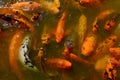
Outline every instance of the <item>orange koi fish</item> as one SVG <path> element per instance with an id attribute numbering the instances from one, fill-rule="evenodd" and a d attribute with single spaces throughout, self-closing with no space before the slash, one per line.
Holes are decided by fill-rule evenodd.
<path id="1" fill-rule="evenodd" d="M 8 15 L 12 15 L 13 17 L 11 18 L 18 18 L 22 17 L 28 19 L 29 19 L 33 16 L 29 14 L 28 13 L 21 10 L 7 7 L 2 7 L 4 8 L 0 8 L 0 13 L 1 11 L 0 15 L 4 15 L 4 17 Z"/>
<path id="2" fill-rule="evenodd" d="M 82 45 L 81 50 L 81 54 L 85 55 L 86 56 L 92 55 L 91 54 L 93 51 L 96 45 L 96 37 L 94 36 L 89 36 L 87 37 L 86 37 Z"/>
<path id="3" fill-rule="evenodd" d="M 49 67 L 61 69 L 71 69 L 72 65 L 72 63 L 64 59 L 58 58 L 50 58 L 46 60 L 46 63 Z"/>
<path id="4" fill-rule="evenodd" d="M 79 57 L 73 53 L 67 53 L 63 52 L 62 55 L 69 59 L 76 61 L 76 62 L 88 65 L 92 65 L 93 63 L 89 61 L 83 59 Z"/>
<path id="5" fill-rule="evenodd" d="M 65 34 L 64 29 L 66 19 L 67 15 L 67 13 L 65 11 L 62 15 L 62 16 L 59 20 L 57 26 L 56 33 L 55 31 L 56 42 L 59 43 L 61 42 Z"/>
<path id="6" fill-rule="evenodd" d="M 11 5 L 11 8 L 17 9 L 28 12 L 33 12 L 41 9 L 42 5 L 39 3 L 32 1 L 27 1 L 25 2 L 18 2 Z"/>
<path id="7" fill-rule="evenodd" d="M 20 24 L 20 28 L 24 28 L 29 30 L 30 31 L 34 33 L 35 31 L 33 24 L 32 24 L 28 21 L 22 18 L 14 18 L 14 20 L 18 21 Z"/>
<path id="8" fill-rule="evenodd" d="M 49 12 L 53 14 L 56 14 L 60 12 L 59 7 L 60 9 L 61 3 L 60 5 L 60 0 L 50 0 L 52 1 L 44 0 L 40 0 L 41 5 L 42 4 L 45 11 L 45 12 Z"/>
<path id="9" fill-rule="evenodd" d="M 84 6 L 87 7 L 99 7 L 101 4 L 102 6 L 103 0 L 79 0 L 79 3 Z"/>
<path id="10" fill-rule="evenodd" d="M 113 62 L 109 61 L 108 61 L 105 67 L 104 75 L 104 79 L 102 80 L 116 80 L 117 72 L 115 65 L 111 63 Z"/>
<path id="11" fill-rule="evenodd" d="M 90 64 L 91 66 L 92 63 L 79 57 L 73 53 L 72 54 L 73 50 L 73 41 L 71 40 L 67 40 L 65 44 L 64 45 L 64 50 L 62 54 L 64 56 L 69 59 L 73 60 L 80 63 L 87 64 L 87 65 Z"/>
<path id="12" fill-rule="evenodd" d="M 115 11 L 111 9 L 112 10 L 105 10 L 101 12 L 100 11 L 100 15 L 99 13 L 97 17 L 98 20 L 102 20 L 106 18 L 111 14 L 114 12 L 115 12 Z"/>
<path id="13" fill-rule="evenodd" d="M 20 80 L 22 80 L 23 79 L 22 74 L 20 71 L 18 64 L 18 54 L 19 48 L 21 44 L 23 37 L 24 32 L 23 32 L 19 30 L 20 31 L 16 31 L 16 32 L 11 40 L 9 48 L 9 60 L 10 66 L 13 71 L 18 78 Z"/>

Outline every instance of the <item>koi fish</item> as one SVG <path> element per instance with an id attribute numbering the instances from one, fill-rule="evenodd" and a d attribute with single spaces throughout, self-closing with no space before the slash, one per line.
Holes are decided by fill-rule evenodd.
<path id="1" fill-rule="evenodd" d="M 60 5 L 60 0 L 55 0 L 49 1 L 45 0 L 41 0 L 41 5 L 42 3 L 44 10 L 45 8 L 45 11 L 55 14 L 59 13 L 60 9 L 59 11 Z"/>
<path id="2" fill-rule="evenodd" d="M 45 26 L 43 30 L 43 32 L 41 36 L 41 42 L 43 45 L 47 45 L 48 44 L 50 39 L 50 35 L 47 31 L 47 26 Z"/>
<path id="3" fill-rule="evenodd" d="M 41 38 L 41 42 L 43 45 L 47 45 L 49 42 L 50 35 L 48 34 L 42 34 Z"/>
<path id="4" fill-rule="evenodd" d="M 18 56 L 20 61 L 23 65 L 25 67 L 31 70 L 37 71 L 38 70 L 32 63 L 31 59 L 29 57 L 29 49 L 32 49 L 30 48 L 31 44 L 31 41 L 30 36 L 26 36 L 23 40 L 22 44 L 19 49 L 19 56 Z"/>
<path id="5" fill-rule="evenodd" d="M 105 39 L 102 43 L 98 44 L 98 47 L 96 48 L 95 55 L 93 55 L 94 60 L 95 59 L 98 59 L 102 57 L 107 54 L 109 54 L 109 48 L 110 48 L 114 47 L 117 39 L 117 36 L 113 35 Z"/>
<path id="6" fill-rule="evenodd" d="M 28 21 L 23 18 L 14 18 L 14 20 L 18 21 L 20 25 L 20 28 L 24 28 L 29 30 L 30 32 L 34 33 L 35 31 L 33 24 L 32 24 Z"/>
<path id="7" fill-rule="evenodd" d="M 94 64 L 92 62 L 85 60 L 79 57 L 73 53 L 70 53 L 66 55 L 64 54 L 66 58 L 73 60 L 82 64 L 90 65 Z"/>
<path id="8" fill-rule="evenodd" d="M 114 12 L 115 12 L 115 11 L 111 9 L 112 10 L 105 10 L 101 12 L 100 11 L 100 15 L 99 13 L 97 17 L 98 20 L 102 20 L 106 18 L 111 14 Z"/>
<path id="9" fill-rule="evenodd" d="M 72 65 L 72 63 L 64 59 L 58 58 L 48 58 L 45 63 L 50 67 L 54 68 L 63 69 L 71 69 Z"/>
<path id="10" fill-rule="evenodd" d="M 79 0 L 80 5 L 82 5 L 86 7 L 98 7 L 102 5 L 103 4 L 103 0 Z"/>
<path id="11" fill-rule="evenodd" d="M 39 51 L 36 58 L 36 62 L 40 71 L 45 72 L 44 66 L 45 58 L 45 52 L 44 48 L 41 47 L 39 50 Z"/>
<path id="12" fill-rule="evenodd" d="M 73 60 L 80 63 L 87 64 L 87 65 L 90 64 L 91 66 L 92 63 L 79 57 L 73 53 L 73 41 L 71 40 L 67 40 L 64 44 L 64 50 L 62 54 L 64 56 L 69 59 Z"/>
<path id="13" fill-rule="evenodd" d="M 11 5 L 11 8 L 21 10 L 27 12 L 33 12 L 41 9 L 42 5 L 39 3 L 32 1 L 27 1 L 25 2 L 18 2 Z"/>
<path id="14" fill-rule="evenodd" d="M 8 15 L 13 15 L 13 18 L 18 18 L 22 17 L 28 19 L 29 19 L 33 16 L 27 13 L 28 12 L 24 12 L 21 10 L 7 7 L 2 7 L 4 8 L 0 8 L 1 13 L 0 14 L 0 15 L 4 15 L 4 17 Z"/>
<path id="15" fill-rule="evenodd" d="M 93 35 L 91 36 L 86 37 L 84 41 L 83 42 L 81 49 L 81 54 L 85 55 L 86 56 L 92 55 L 90 54 L 94 51 L 97 41 L 96 42 L 96 37 L 97 36 Z"/>
<path id="16" fill-rule="evenodd" d="M 111 63 L 114 63 L 109 60 L 106 65 L 105 67 L 104 76 L 104 80 L 116 80 L 117 75 L 117 71 L 115 65 Z"/>
<path id="17" fill-rule="evenodd" d="M 57 26 L 56 33 L 55 31 L 56 42 L 59 43 L 61 42 L 64 37 L 65 34 L 64 29 L 65 24 L 66 20 L 67 14 L 65 11 L 62 15 L 62 16 L 59 20 Z"/>
<path id="18" fill-rule="evenodd" d="M 16 32 L 12 38 L 10 43 L 9 50 L 9 60 L 10 66 L 12 70 L 18 78 L 20 80 L 24 79 L 23 78 L 22 74 L 19 68 L 18 59 L 18 54 L 19 48 L 21 44 L 23 37 L 24 32 L 20 30 L 18 31 L 16 31 Z"/>
<path id="19" fill-rule="evenodd" d="M 106 31 L 110 31 L 111 30 L 116 26 L 117 22 L 117 20 L 118 16 L 114 16 L 111 20 L 109 20 L 105 23 L 104 28 Z"/>
<path id="20" fill-rule="evenodd" d="M 79 38 L 79 45 L 81 45 L 85 37 L 85 36 L 87 29 L 87 17 L 83 14 L 82 14 L 79 19 L 79 21 L 78 26 L 76 31 L 77 31 Z"/>

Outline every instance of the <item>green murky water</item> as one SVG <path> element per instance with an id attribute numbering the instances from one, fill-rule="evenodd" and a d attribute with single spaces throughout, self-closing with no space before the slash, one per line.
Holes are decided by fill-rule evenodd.
<path id="1" fill-rule="evenodd" d="M 55 40 L 54 36 L 52 36 L 52 40 L 48 46 L 46 48 L 46 56 L 47 58 L 54 57 L 58 57 L 63 58 L 63 56 L 61 54 L 63 50 L 64 41 L 69 38 L 72 38 L 74 41 L 75 47 L 74 51 L 78 56 L 88 60 L 91 59 L 91 55 L 90 57 L 85 57 L 80 55 L 79 48 L 78 40 L 79 41 L 77 32 L 76 28 L 78 23 L 79 17 L 83 14 L 86 16 L 87 20 L 87 29 L 86 33 L 89 33 L 91 30 L 91 25 L 92 25 L 95 18 L 99 13 L 105 10 L 110 10 L 112 9 L 119 13 L 120 3 L 120 1 L 118 0 L 108 0 L 105 4 L 105 5 L 99 8 L 78 8 L 76 4 L 75 6 L 73 2 L 72 4 L 72 0 L 70 0 L 69 4 L 65 5 L 64 0 L 60 0 L 61 4 L 60 13 L 56 14 L 44 13 L 42 19 L 34 23 L 34 26 L 37 34 L 33 36 L 38 39 L 38 46 L 36 47 L 40 48 L 41 45 L 40 40 L 41 35 L 43 30 L 46 25 L 48 26 L 48 32 L 51 31 L 51 33 L 55 29 L 60 16 L 64 10 L 68 12 L 67 23 L 66 21 L 65 28 L 66 32 L 67 30 L 70 31 L 70 35 L 67 35 L 60 44 L 57 44 Z M 94 69 L 94 65 L 90 66 L 84 65 L 71 60 L 73 66 L 71 70 L 59 70 L 49 69 L 49 67 L 45 66 L 46 70 L 46 72 L 45 73 L 39 72 L 35 72 L 27 69 L 23 67 L 20 62 L 18 62 L 18 66 L 22 75 L 22 80 L 102 80 L 102 73 Z M 18 28 L 7 28 L 3 30 L 3 37 L 0 38 L 0 80 L 18 80 L 18 76 L 14 74 L 14 73 L 10 67 L 9 58 L 9 52 L 8 52 L 10 41 L 16 30 L 20 29 Z M 100 27 L 101 29 L 98 34 L 96 34 L 98 37 L 98 43 L 103 41 L 104 39 L 112 34 L 114 34 L 118 36 L 119 37 L 117 41 L 119 42 L 120 37 L 119 34 L 119 28 L 118 28 L 118 32 L 116 28 L 110 32 L 105 32 L 107 31 L 103 30 L 104 22 L 105 24 L 106 19 L 100 22 Z M 35 52 L 34 50 L 30 52 L 32 56 L 33 55 L 36 55 L 38 51 L 36 50 Z M 118 69 L 118 73 L 117 80 L 119 80 L 120 78 L 120 72 Z M 3 3 L 3 5 L 7 3 L 5 3 L 2 0 L 1 6 Z M 119 18 L 118 22 L 119 24 L 120 19 Z M 116 27 L 119 27 L 118 25 L 117 23 Z M 35 57 L 31 57 L 32 60 Z M 54 76 L 49 76 L 49 75 L 53 75 Z M 36 1 L 40 2 L 37 0 L 36 0 Z M 116 32 L 114 31 L 116 30 Z M 116 46 L 118 46 L 117 44 Z"/>

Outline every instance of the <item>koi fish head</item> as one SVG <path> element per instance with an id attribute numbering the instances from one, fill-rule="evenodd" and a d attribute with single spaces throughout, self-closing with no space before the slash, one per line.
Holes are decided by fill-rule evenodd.
<path id="1" fill-rule="evenodd" d="M 63 66 L 66 68 L 63 69 L 71 69 L 72 65 L 70 62 L 65 62 L 67 63 Z"/>
<path id="2" fill-rule="evenodd" d="M 63 38 L 62 34 L 58 33 L 56 36 L 56 42 L 59 43 L 61 42 Z"/>

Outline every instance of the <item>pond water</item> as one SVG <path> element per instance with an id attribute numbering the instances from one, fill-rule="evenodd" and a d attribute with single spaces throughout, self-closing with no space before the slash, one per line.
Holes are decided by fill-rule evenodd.
<path id="1" fill-rule="evenodd" d="M 102 49 L 105 51 L 101 51 L 101 53 L 105 53 L 102 57 L 99 51 L 96 57 L 100 57 L 99 58 L 95 59 L 94 55 L 97 51 L 96 50 L 97 46 L 98 46 L 107 38 L 112 35 L 116 35 L 118 37 L 116 42 L 115 47 L 119 47 L 120 33 L 119 27 L 120 25 L 120 20 L 119 16 L 118 16 L 115 27 L 110 31 L 108 31 L 104 30 L 104 26 L 105 22 L 113 17 L 113 15 L 120 15 L 119 11 L 120 7 L 120 1 L 118 0 L 106 0 L 105 3 L 99 5 L 102 5 L 98 7 L 84 6 L 83 6 L 79 4 L 78 0 L 60 0 L 60 12 L 58 13 L 49 12 L 49 9 L 48 11 L 43 9 L 43 11 L 29 12 L 24 12 L 22 18 L 24 20 L 28 21 L 28 23 L 29 24 L 33 26 L 34 31 L 29 31 L 25 29 L 22 28 L 22 29 L 17 26 L 8 24 L 5 25 L 5 21 L 0 23 L 0 27 L 2 31 L 0 33 L 0 80 L 103 80 L 103 70 L 95 69 L 96 62 L 100 59 L 107 55 L 107 56 L 110 55 L 108 49 L 109 48 Z M 69 39 L 72 39 L 74 44 L 74 48 L 73 50 L 74 54 L 83 59 L 93 62 L 93 65 L 87 65 L 83 63 L 80 63 L 70 59 L 67 59 L 68 60 L 72 63 L 72 68 L 67 70 L 57 69 L 51 68 L 46 65 L 45 63 L 43 67 L 37 63 L 36 58 L 40 48 L 43 47 L 45 48 L 45 57 L 48 58 L 61 58 L 66 59 L 63 55 L 61 55 L 64 49 L 64 42 Z M 98 21 L 99 27 L 100 25 L 98 32 L 94 34 L 97 38 L 96 39 L 97 43 L 96 49 L 95 47 L 92 53 L 94 53 L 93 54 L 89 56 L 85 56 L 81 54 L 80 48 L 81 48 L 83 41 L 81 44 L 80 41 L 82 37 L 84 42 L 84 38 L 88 35 L 92 35 L 92 25 L 97 16 L 101 13 L 107 11 L 105 10 L 111 11 L 111 14 L 108 13 L 108 17 L 106 17 Z M 20 62 L 18 56 L 19 52 L 20 54 L 19 49 L 22 43 L 24 38 L 27 34 L 32 36 L 31 42 L 32 40 L 32 45 L 30 45 L 29 52 L 29 57 L 32 61 L 33 64 L 39 69 L 38 71 L 30 70 L 23 66 L 26 64 Z M 63 12 L 66 12 L 67 14 L 66 22 L 64 26 L 65 31 L 66 35 L 64 37 L 61 43 L 57 43 L 55 40 L 55 36 L 54 36 L 57 24 Z M 50 33 L 50 37 L 51 37 L 48 45 L 44 47 L 41 43 L 41 35 L 44 33 Z M 1 11 L 0 15 L 3 13 L 8 12 L 2 7 L 10 1 L 13 1 L 11 0 L 0 0 L 0 11 Z M 41 13 L 40 19 L 39 19 L 35 21 L 29 21 L 32 15 L 39 13 L 37 12 Z M 86 23 L 86 31 L 85 32 L 81 30 L 81 29 L 85 30 L 82 28 L 78 28 L 79 24 L 84 25 L 82 24 Z M 117 79 L 115 80 L 120 80 L 120 71 L 118 67 L 117 72 Z M 13 39 L 17 33 L 22 37 L 16 37 L 15 42 Z M 44 0 L 33 0 L 35 1 L 42 4 L 43 1 L 44 3 Z M 83 17 L 80 21 L 81 14 L 82 15 L 84 15 L 86 19 L 86 22 L 85 22 Z M 54 1 L 55 0 L 45 0 L 49 2 Z M 23 23 L 19 25 L 23 25 L 27 24 L 27 23 Z M 82 22 L 82 19 L 84 23 L 79 23 Z M 11 50 L 16 50 L 14 51 L 9 51 Z M 12 57 L 13 55 L 13 60 L 10 56 Z M 83 33 L 83 35 L 78 35 L 81 34 Z M 33 43 L 36 41 L 36 44 Z M 12 59 L 12 62 L 9 60 Z M 35 45 L 35 49 L 33 48 Z M 12 49 L 9 47 L 13 47 Z M 0 21 L 2 21 L 1 18 Z M 105 65 L 100 65 L 103 66 Z"/>

